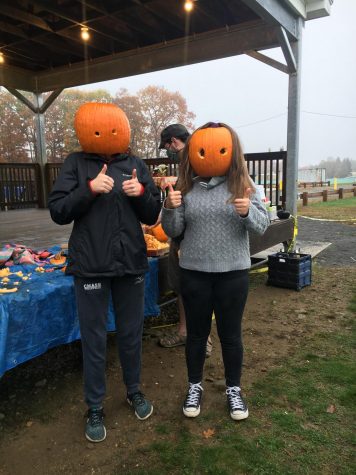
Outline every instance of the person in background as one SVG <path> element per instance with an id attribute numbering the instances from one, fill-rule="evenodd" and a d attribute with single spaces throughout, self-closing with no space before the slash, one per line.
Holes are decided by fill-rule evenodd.
<path id="1" fill-rule="evenodd" d="M 53 222 L 63 225 L 75 221 L 69 241 L 69 253 L 66 273 L 73 275 L 82 342 L 85 398 L 88 408 L 85 435 L 90 442 L 101 442 L 107 437 L 104 422 L 103 401 L 106 390 L 105 376 L 108 308 L 110 294 L 113 301 L 119 357 L 122 369 L 127 401 L 134 409 L 136 416 L 143 421 L 152 414 L 153 407 L 140 390 L 141 356 L 144 315 L 144 280 L 148 265 L 145 243 L 140 223 L 155 224 L 161 208 L 159 191 L 152 181 L 148 168 L 141 159 L 127 153 L 130 136 L 129 120 L 121 109 L 112 104 L 89 103 L 81 106 L 76 113 L 75 130 L 83 151 L 70 154 L 66 159 L 49 197 L 48 205 Z"/>
<path id="2" fill-rule="evenodd" d="M 168 281 L 171 288 L 177 295 L 177 299 L 179 316 L 179 320 L 177 332 L 172 333 L 161 338 L 159 342 L 162 347 L 169 348 L 185 345 L 187 332 L 186 325 L 186 318 L 180 288 L 179 255 L 179 249 L 181 237 L 171 239 L 170 250 L 168 258 Z M 180 161 L 182 157 L 182 153 L 185 146 L 186 142 L 190 135 L 185 126 L 181 124 L 171 124 L 161 131 L 159 149 L 166 149 L 168 157 Z M 212 343 L 210 334 L 206 346 L 206 357 L 210 357 L 212 352 Z"/>
<path id="3" fill-rule="evenodd" d="M 209 123 L 196 130 L 188 140 L 184 151 L 176 191 L 171 185 L 162 212 L 162 226 L 167 235 L 173 239 L 184 231 L 184 238 L 180 246 L 180 257 L 181 293 L 185 307 L 187 328 L 186 357 L 189 387 L 183 406 L 183 414 L 188 417 L 197 417 L 200 412 L 203 389 L 202 384 L 206 342 L 211 329 L 212 313 L 215 313 L 217 329 L 221 345 L 225 372 L 227 401 L 231 419 L 240 420 L 248 417 L 248 408 L 242 397 L 240 383 L 243 358 L 241 323 L 248 292 L 248 274 L 251 264 L 249 248 L 249 231 L 263 235 L 269 224 L 269 219 L 264 205 L 255 190 L 254 184 L 249 176 L 239 139 L 235 131 L 223 123 Z"/>

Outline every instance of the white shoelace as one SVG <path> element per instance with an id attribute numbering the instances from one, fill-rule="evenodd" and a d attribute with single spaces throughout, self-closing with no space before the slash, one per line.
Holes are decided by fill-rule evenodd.
<path id="1" fill-rule="evenodd" d="M 245 410 L 245 406 L 240 394 L 241 389 L 240 388 L 240 387 L 235 386 L 233 387 L 229 387 L 226 389 L 226 393 L 229 399 L 229 401 L 232 411 L 239 410 Z"/>
<path id="2" fill-rule="evenodd" d="M 185 406 L 195 406 L 199 404 L 200 393 L 204 390 L 203 389 L 200 383 L 190 383 L 188 394 L 186 399 Z"/>

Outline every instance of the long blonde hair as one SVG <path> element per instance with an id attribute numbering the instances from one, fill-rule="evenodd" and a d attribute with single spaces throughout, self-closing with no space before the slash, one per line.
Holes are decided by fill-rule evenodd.
<path id="1" fill-rule="evenodd" d="M 251 188 L 253 192 L 256 190 L 248 173 L 247 167 L 242 150 L 241 144 L 236 132 L 229 126 L 223 123 L 216 123 L 208 122 L 197 129 L 192 135 L 199 130 L 214 127 L 223 127 L 229 130 L 232 140 L 232 159 L 230 167 L 226 175 L 228 189 L 231 194 L 229 201 L 233 201 L 234 199 L 243 197 L 246 189 Z M 193 187 L 193 182 L 194 172 L 189 160 L 189 144 L 192 136 L 188 138 L 188 139 L 184 148 L 181 162 L 179 168 L 179 177 L 177 183 L 176 189 L 181 191 L 183 195 L 187 194 Z"/>

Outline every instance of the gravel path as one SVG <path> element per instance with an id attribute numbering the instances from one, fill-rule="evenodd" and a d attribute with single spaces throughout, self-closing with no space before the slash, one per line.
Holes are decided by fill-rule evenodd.
<path id="1" fill-rule="evenodd" d="M 298 217 L 298 227 L 297 246 L 298 248 L 298 241 L 330 242 L 332 244 L 319 254 L 315 259 L 319 265 L 328 266 L 356 266 L 356 224 L 346 224 L 329 221 L 322 221 Z"/>

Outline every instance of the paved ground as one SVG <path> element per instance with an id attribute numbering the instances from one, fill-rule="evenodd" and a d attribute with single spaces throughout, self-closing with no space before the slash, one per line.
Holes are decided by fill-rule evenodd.
<path id="1" fill-rule="evenodd" d="M 312 256 L 317 255 L 316 260 L 320 265 L 331 266 L 329 265 L 343 266 L 356 265 L 356 224 L 346 224 L 329 221 L 321 221 L 304 218 L 298 218 L 298 225 L 297 249 L 301 247 L 301 252 L 311 253 Z M 29 209 L 27 210 L 16 210 L 8 212 L 0 212 L 0 245 L 10 242 L 19 242 L 34 248 L 45 248 L 56 243 L 67 242 L 72 226 L 59 226 L 51 221 L 48 210 Z"/>
<path id="2" fill-rule="evenodd" d="M 300 242 L 307 243 L 305 242 L 332 243 L 321 252 L 317 255 L 315 260 L 319 265 L 328 266 L 356 266 L 356 224 L 347 224 L 325 221 L 314 220 L 300 217 L 298 221 L 297 249 Z"/>

